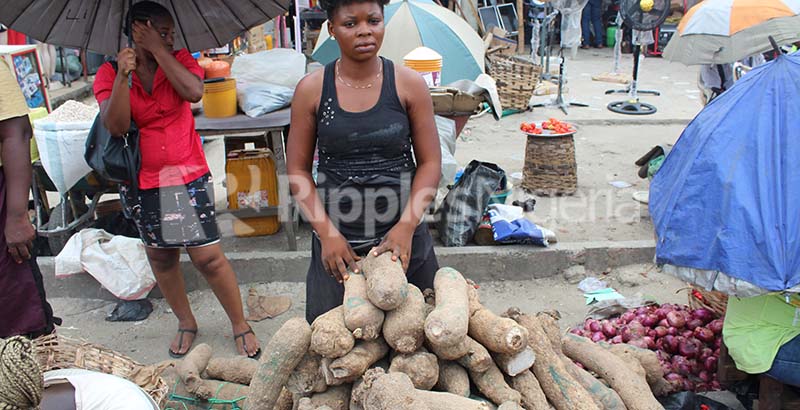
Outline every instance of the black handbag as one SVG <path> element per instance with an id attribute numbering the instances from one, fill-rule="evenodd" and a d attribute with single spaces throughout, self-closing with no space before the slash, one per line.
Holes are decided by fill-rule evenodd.
<path id="1" fill-rule="evenodd" d="M 118 137 L 112 136 L 103 124 L 102 117 L 98 114 L 87 137 L 84 157 L 88 165 L 102 178 L 108 181 L 130 185 L 134 190 L 138 192 L 138 176 L 141 165 L 141 153 L 139 143 L 139 130 L 133 122 L 125 135 Z M 117 65 L 113 64 L 115 71 Z"/>

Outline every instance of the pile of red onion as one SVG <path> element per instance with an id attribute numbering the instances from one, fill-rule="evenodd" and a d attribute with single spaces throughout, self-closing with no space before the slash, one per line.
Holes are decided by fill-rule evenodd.
<path id="1" fill-rule="evenodd" d="M 625 343 L 638 347 L 653 350 L 657 353 L 667 380 L 673 385 L 675 391 L 698 391 L 721 390 L 716 373 L 722 335 L 723 319 L 715 319 L 715 315 L 708 309 L 692 309 L 686 306 L 671 304 L 664 304 L 660 306 L 653 305 L 630 310 L 618 317 L 607 320 L 586 319 L 583 329 L 575 328 L 569 332 L 592 339 L 593 342 L 606 341 L 614 344 Z"/>

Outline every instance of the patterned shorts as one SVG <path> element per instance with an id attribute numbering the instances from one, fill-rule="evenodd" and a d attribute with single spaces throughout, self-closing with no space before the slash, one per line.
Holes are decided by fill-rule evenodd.
<path id="1" fill-rule="evenodd" d="M 220 236 L 215 216 L 213 184 L 211 174 L 209 173 L 183 186 L 171 186 L 152 189 L 139 190 L 138 207 L 130 207 L 132 194 L 126 186 L 120 185 L 120 195 L 125 205 L 126 211 L 134 221 L 144 244 L 149 247 L 165 248 L 199 247 L 219 242 Z"/>

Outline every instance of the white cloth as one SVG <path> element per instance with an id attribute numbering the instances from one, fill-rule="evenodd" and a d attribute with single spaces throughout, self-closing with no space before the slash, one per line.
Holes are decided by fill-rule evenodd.
<path id="1" fill-rule="evenodd" d="M 75 391 L 75 402 L 76 410 L 157 410 L 159 407 L 151 397 L 137 385 L 125 379 L 112 375 L 80 369 L 64 369 L 44 372 L 44 388 L 57 384 L 67 382 L 71 384 Z"/>

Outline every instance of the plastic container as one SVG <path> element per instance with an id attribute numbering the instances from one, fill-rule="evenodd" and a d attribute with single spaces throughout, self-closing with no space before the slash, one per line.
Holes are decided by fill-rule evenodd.
<path id="1" fill-rule="evenodd" d="M 267 50 L 270 50 L 274 48 L 273 41 L 273 36 L 270 34 L 266 35 L 265 34 L 264 38 Z"/>
<path id="2" fill-rule="evenodd" d="M 38 119 L 45 118 L 49 114 L 46 108 L 42 107 L 38 107 L 30 110 L 29 117 L 34 134 L 37 131 L 33 127 L 33 122 Z M 40 155 L 38 149 L 35 138 L 30 138 L 30 149 L 31 161 L 32 163 L 37 161 L 40 159 Z"/>
<path id="3" fill-rule="evenodd" d="M 616 34 L 617 28 L 616 26 L 610 26 L 607 28 L 606 37 L 606 46 L 610 48 L 614 47 L 615 45 Z"/>
<path id="4" fill-rule="evenodd" d="M 442 57 L 438 52 L 426 47 L 418 47 L 404 57 L 404 65 L 420 73 L 426 81 L 428 87 L 437 87 L 441 85 Z"/>
<path id="5" fill-rule="evenodd" d="M 257 210 L 272 206 L 279 206 L 278 182 L 275 163 L 271 149 L 255 149 L 253 150 L 234 150 L 227 155 L 226 168 L 226 182 L 228 205 L 229 209 L 235 209 L 252 208 Z M 234 235 L 241 237 L 249 237 L 275 234 L 280 228 L 280 223 L 277 215 L 270 216 L 235 219 L 233 225 Z"/>
<path id="6" fill-rule="evenodd" d="M 206 117 L 211 118 L 222 118 L 234 116 L 237 112 L 237 100 L 236 83 L 234 79 L 223 79 L 225 80 L 204 83 L 203 108 Z"/>
<path id="7" fill-rule="evenodd" d="M 497 191 L 490 197 L 489 204 L 505 204 L 507 199 L 512 192 L 511 186 L 506 189 L 501 191 Z"/>

